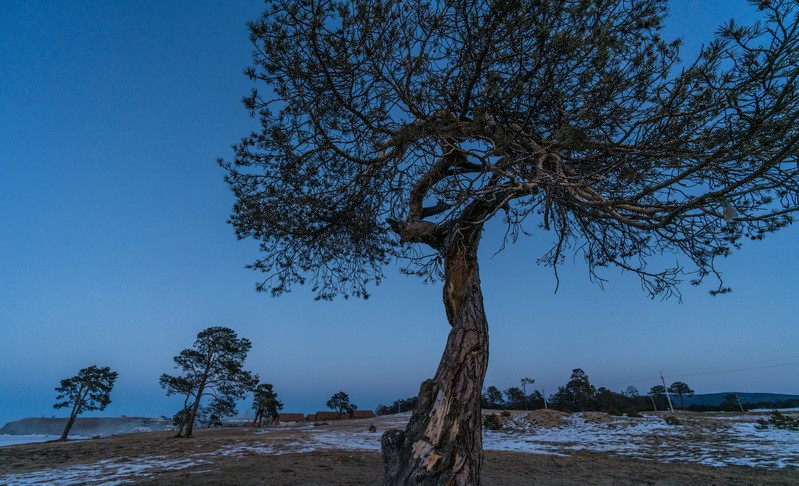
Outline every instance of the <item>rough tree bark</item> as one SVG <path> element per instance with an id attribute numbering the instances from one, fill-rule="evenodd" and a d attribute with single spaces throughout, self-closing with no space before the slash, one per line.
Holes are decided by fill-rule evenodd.
<path id="1" fill-rule="evenodd" d="M 477 250 L 482 230 L 481 223 L 461 227 L 452 232 L 443 250 L 445 278 L 443 299 L 448 320 L 452 327 L 437 372 L 432 380 L 426 380 L 421 387 L 417 406 L 405 430 L 393 430 L 385 433 L 382 440 L 385 485 L 478 485 L 482 460 L 482 427 L 480 398 L 488 360 L 488 332 L 478 271 Z"/>

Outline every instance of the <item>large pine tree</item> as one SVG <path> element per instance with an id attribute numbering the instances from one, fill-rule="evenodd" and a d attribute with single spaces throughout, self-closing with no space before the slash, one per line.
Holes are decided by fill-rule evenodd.
<path id="1" fill-rule="evenodd" d="M 746 238 L 758 239 L 788 224 L 799 207 L 799 123 L 797 2 L 788 0 L 756 1 L 764 21 L 750 27 L 726 23 L 692 63 L 679 65 L 679 42 L 666 42 L 659 34 L 668 5 L 662 0 L 495 0 L 428 2 L 385 0 L 346 2 L 301 0 L 292 2 L 270 1 L 261 17 L 250 24 L 254 64 L 245 72 L 261 85 L 244 102 L 261 126 L 235 146 L 234 158 L 221 162 L 236 200 L 231 221 L 239 237 L 260 240 L 262 256 L 251 266 L 267 275 L 258 288 L 278 295 L 306 282 L 324 300 L 340 294 L 367 297 L 369 284 L 380 283 L 385 266 L 399 260 L 407 272 L 443 282 L 444 307 L 451 331 L 437 372 L 421 386 L 418 405 L 405 431 L 387 432 L 383 442 L 386 484 L 478 484 L 482 457 L 480 394 L 488 360 L 488 330 L 480 284 L 477 253 L 486 222 L 495 218 L 505 224 L 508 243 L 536 231 L 551 231 L 555 243 L 541 261 L 556 268 L 570 252 L 585 260 L 592 278 L 602 280 L 601 269 L 612 265 L 639 276 L 651 295 L 674 295 L 682 279 L 696 284 L 715 276 L 714 293 L 727 292 L 716 266 Z M 663 252 L 683 256 L 680 265 L 661 268 Z"/>

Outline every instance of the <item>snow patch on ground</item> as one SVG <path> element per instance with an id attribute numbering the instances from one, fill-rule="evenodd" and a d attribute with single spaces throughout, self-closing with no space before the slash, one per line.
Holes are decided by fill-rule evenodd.
<path id="1" fill-rule="evenodd" d="M 483 448 L 487 450 L 563 455 L 579 450 L 610 453 L 631 457 L 666 462 L 695 462 L 716 467 L 735 465 L 771 468 L 799 467 L 799 433 L 776 429 L 758 430 L 754 428 L 756 416 L 725 417 L 717 426 L 699 425 L 686 419 L 681 425 L 669 425 L 660 416 L 645 416 L 637 418 L 613 417 L 604 422 L 587 421 L 581 413 L 564 416 L 562 426 L 544 427 L 533 425 L 521 415 L 508 422 L 504 429 L 497 431 L 485 430 L 483 437 Z M 389 422 L 382 422 L 378 432 L 327 429 L 322 426 L 303 430 L 307 435 L 300 441 L 272 440 L 270 447 L 242 446 L 225 453 L 285 454 L 337 449 L 380 452 L 382 432 L 392 428 L 403 428 L 408 416 L 394 418 Z M 272 437 L 264 437 L 267 442 Z"/>
<path id="2" fill-rule="evenodd" d="M 43 484 L 57 486 L 77 484 L 94 484 L 113 485 L 121 484 L 135 478 L 145 478 L 165 469 L 174 470 L 182 469 L 208 462 L 197 458 L 185 459 L 169 459 L 163 456 L 144 457 L 127 459 L 107 459 L 91 464 L 70 466 L 53 469 L 49 469 L 28 473 L 0 476 L 0 483 L 11 485 L 34 485 Z"/>
<path id="3" fill-rule="evenodd" d="M 561 455 L 568 455 L 575 451 L 601 452 L 662 462 L 692 462 L 717 467 L 732 465 L 768 468 L 799 468 L 799 432 L 771 428 L 764 430 L 755 429 L 759 415 L 715 416 L 678 416 L 678 425 L 668 425 L 661 416 L 625 417 L 604 417 L 599 421 L 582 414 L 565 415 L 556 427 L 536 425 L 524 415 L 511 418 L 503 429 L 496 431 L 484 430 L 483 445 L 485 450 Z M 197 465 L 211 464 L 218 458 L 254 455 L 276 455 L 322 451 L 331 449 L 380 452 L 382 432 L 406 426 L 410 414 L 376 419 L 377 432 L 369 432 L 367 422 L 356 427 L 319 426 L 297 427 L 290 433 L 277 433 L 276 429 L 257 429 L 250 440 L 233 442 L 211 452 L 198 452 L 189 457 L 176 459 L 160 456 L 108 459 L 91 464 L 54 468 L 33 472 L 0 476 L 0 484 L 18 485 L 49 484 L 55 485 L 80 484 L 116 484 L 155 476 L 159 471 L 183 469 Z"/>
<path id="4" fill-rule="evenodd" d="M 297 453 L 305 453 L 317 451 L 318 448 L 310 446 L 304 442 L 298 441 L 274 441 L 273 443 L 265 445 L 254 445 L 250 443 L 242 443 L 222 448 L 215 452 L 205 455 L 218 456 L 230 456 L 239 457 L 247 455 L 279 455 Z"/>
<path id="5" fill-rule="evenodd" d="M 646 416 L 639 418 L 614 417 L 612 421 L 604 423 L 585 422 L 580 414 L 574 414 L 565 418 L 566 425 L 551 428 L 535 427 L 526 423 L 524 417 L 518 417 L 512 421 L 511 430 L 484 431 L 484 449 L 489 450 L 559 454 L 577 450 L 612 453 L 630 457 L 668 462 L 676 461 L 694 462 L 717 467 L 731 465 L 753 466 L 769 468 L 799 467 L 799 432 L 775 429 L 755 430 L 755 418 L 744 416 L 715 429 L 701 428 L 691 424 L 670 425 L 658 416 Z"/>
<path id="6" fill-rule="evenodd" d="M 313 436 L 314 444 L 318 449 L 339 449 L 368 451 L 375 451 L 379 452 L 381 448 L 381 438 L 382 434 L 369 432 L 351 432 L 346 434 L 334 433 L 328 433 L 318 434 Z"/>
<path id="7" fill-rule="evenodd" d="M 671 427 L 659 419 L 647 419 L 618 423 L 592 423 L 583 421 L 578 415 L 565 417 L 566 426 L 546 428 L 526 425 L 523 418 L 517 418 L 514 422 L 516 430 L 504 431 L 484 431 L 484 449 L 489 450 L 546 453 L 562 453 L 566 451 L 585 450 L 597 452 L 611 452 L 623 455 L 631 454 L 640 447 L 631 438 L 642 437 L 653 437 L 666 431 Z"/>

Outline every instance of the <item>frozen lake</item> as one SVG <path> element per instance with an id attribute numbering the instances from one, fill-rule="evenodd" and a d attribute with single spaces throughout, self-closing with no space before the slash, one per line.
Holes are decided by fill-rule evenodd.
<path id="1" fill-rule="evenodd" d="M 55 435 L 12 435 L 0 434 L 0 447 L 19 444 L 42 442 L 59 439 L 59 436 Z"/>

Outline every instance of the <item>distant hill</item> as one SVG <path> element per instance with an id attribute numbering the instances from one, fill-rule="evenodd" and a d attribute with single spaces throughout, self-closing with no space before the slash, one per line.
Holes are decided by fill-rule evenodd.
<path id="1" fill-rule="evenodd" d="M 77 418 L 70 431 L 70 435 L 88 436 L 164 430 L 172 426 L 172 421 L 167 419 L 159 418 L 129 417 L 116 417 L 114 418 Z M 59 435 L 63 432 L 67 418 L 26 418 L 25 419 L 9 422 L 0 429 L 0 434 L 21 435 Z"/>
<path id="2" fill-rule="evenodd" d="M 729 394 L 737 394 L 742 404 L 750 404 L 766 402 L 774 402 L 783 401 L 791 399 L 795 400 L 799 400 L 799 395 L 795 395 L 768 393 L 723 392 L 725 393 L 699 394 L 689 397 L 684 397 L 685 406 L 696 405 L 719 406 L 723 401 L 725 396 Z"/>

